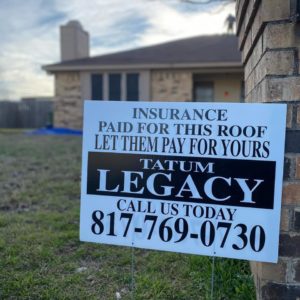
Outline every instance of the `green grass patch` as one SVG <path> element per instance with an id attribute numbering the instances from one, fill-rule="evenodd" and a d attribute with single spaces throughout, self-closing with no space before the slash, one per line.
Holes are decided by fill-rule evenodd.
<path id="1" fill-rule="evenodd" d="M 116 299 L 116 292 L 120 293 L 122 299 L 132 299 L 131 285 L 132 263 L 132 252 L 131 248 L 79 242 L 80 171 L 81 165 L 81 138 L 62 136 L 27 136 L 20 133 L 7 134 L 0 131 L 0 161 L 1 165 L 0 182 L 0 299 Z M 211 291 L 211 281 L 212 259 L 208 257 L 165 252 L 134 249 L 134 299 L 210 299 Z M 214 299 L 238 299 L 247 300 L 255 299 L 255 290 L 249 268 L 248 262 L 236 260 L 215 258 Z"/>

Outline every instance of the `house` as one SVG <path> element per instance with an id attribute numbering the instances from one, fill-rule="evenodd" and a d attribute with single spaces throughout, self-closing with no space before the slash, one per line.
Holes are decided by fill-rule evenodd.
<path id="1" fill-rule="evenodd" d="M 45 66 L 42 68 L 55 77 L 54 125 L 58 127 L 81 128 L 82 124 L 83 99 L 103 100 L 152 101 L 215 101 L 240 102 L 243 98 L 243 70 L 237 44 L 237 38 L 233 35 L 222 35 L 198 36 L 131 50 L 91 57 L 89 55 L 89 35 L 82 27 L 78 21 L 71 21 L 60 28 L 61 40 L 61 62 Z"/>

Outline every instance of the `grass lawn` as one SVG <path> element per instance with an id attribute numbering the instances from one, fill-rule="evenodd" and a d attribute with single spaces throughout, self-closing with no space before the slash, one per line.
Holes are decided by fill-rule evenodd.
<path id="1" fill-rule="evenodd" d="M 132 299 L 131 288 L 131 268 L 132 252 L 129 248 L 79 242 L 79 223 L 81 148 L 81 137 L 28 136 L 16 133 L 0 132 L 0 299 L 116 299 L 117 291 L 123 299 Z M 208 257 L 191 255 L 134 249 L 135 266 L 134 270 L 135 286 L 134 299 L 210 299 L 211 275 L 212 259 Z M 215 269 L 214 299 L 255 299 L 255 292 L 248 262 L 236 260 L 215 258 Z"/>

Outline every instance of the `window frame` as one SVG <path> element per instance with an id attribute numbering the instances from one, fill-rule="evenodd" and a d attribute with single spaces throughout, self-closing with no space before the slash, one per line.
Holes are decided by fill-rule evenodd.
<path id="1" fill-rule="evenodd" d="M 197 76 L 194 76 L 193 81 L 193 101 L 196 102 L 214 102 L 215 100 L 215 84 L 213 80 L 205 80 L 204 78 L 199 79 L 195 78 Z M 208 99 L 197 99 L 196 96 L 196 89 L 197 87 L 201 87 L 201 83 L 202 84 L 204 88 L 206 86 L 204 85 L 212 87 L 211 88 L 212 93 L 211 98 L 212 99 L 206 98 Z"/>
<path id="2" fill-rule="evenodd" d="M 122 101 L 139 101 L 140 97 L 143 92 L 141 89 L 141 81 L 142 76 L 140 71 L 115 71 L 105 71 L 101 72 L 101 71 L 90 72 L 89 77 L 89 98 L 92 100 Z M 132 75 L 136 75 L 136 84 L 134 93 L 129 93 L 128 78 Z M 101 80 L 101 89 L 99 93 L 95 92 L 96 88 L 95 82 L 97 82 L 97 79 L 95 79 L 95 75 L 100 77 L 99 83 Z M 115 88 L 113 88 L 114 84 L 114 79 L 110 79 L 117 75 L 118 76 L 119 84 L 117 87 L 117 94 Z M 135 96 L 130 96 L 130 94 L 135 94 Z"/>

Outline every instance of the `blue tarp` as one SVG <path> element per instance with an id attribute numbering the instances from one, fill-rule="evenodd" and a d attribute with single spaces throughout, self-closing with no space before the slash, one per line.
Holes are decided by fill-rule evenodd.
<path id="1" fill-rule="evenodd" d="M 82 135 L 82 131 L 81 130 L 77 130 L 65 128 L 41 128 L 28 132 L 27 133 L 27 134 L 34 135 Z"/>

